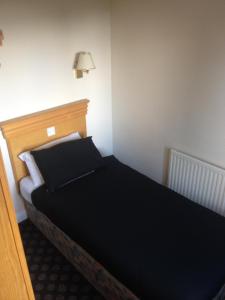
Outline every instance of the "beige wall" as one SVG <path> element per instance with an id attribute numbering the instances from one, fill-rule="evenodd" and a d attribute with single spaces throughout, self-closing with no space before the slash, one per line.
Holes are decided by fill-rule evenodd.
<path id="1" fill-rule="evenodd" d="M 173 147 L 221 166 L 225 168 L 225 2 L 221 0 L 191 0 L 187 1 L 179 0 L 153 0 L 149 1 L 121 0 L 113 0 L 112 5 L 112 53 L 113 137 L 114 153 L 118 158 L 155 179 L 159 182 L 165 181 L 165 177 L 167 161 L 167 149 Z"/>
<path id="2" fill-rule="evenodd" d="M 96 143 L 104 154 L 112 153 L 111 128 L 111 60 L 110 17 L 110 0 L 41 0 L 37 1 L 29 0 L 0 0 L 0 28 L 5 34 L 4 47 L 0 49 L 0 121 L 63 104 L 83 98 L 91 99 L 88 115 L 88 134 L 93 135 Z M 84 78 L 79 80 L 74 78 L 72 70 L 75 54 L 80 51 L 91 51 L 97 68 Z M 16 191 L 4 141 L 1 138 L 1 145 L 6 163 L 7 171 L 14 200 L 18 218 L 22 218 L 24 212 L 22 204 Z"/>

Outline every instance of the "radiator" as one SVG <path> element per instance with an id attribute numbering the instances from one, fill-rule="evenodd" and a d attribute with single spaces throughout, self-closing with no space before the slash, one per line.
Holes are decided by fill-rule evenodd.
<path id="1" fill-rule="evenodd" d="M 185 154 L 172 149 L 170 153 L 169 171 L 168 178 L 168 187 L 173 190 L 182 195 L 224 216 L 225 216 L 225 170 Z"/>

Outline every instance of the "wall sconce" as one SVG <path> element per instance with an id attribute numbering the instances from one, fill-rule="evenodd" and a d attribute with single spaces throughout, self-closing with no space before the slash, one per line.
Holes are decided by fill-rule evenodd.
<path id="1" fill-rule="evenodd" d="M 96 69 L 92 56 L 90 52 L 80 52 L 77 57 L 77 60 L 75 68 L 77 71 L 77 76 L 78 78 L 83 77 L 83 73 L 89 73 L 90 70 L 95 69 Z"/>

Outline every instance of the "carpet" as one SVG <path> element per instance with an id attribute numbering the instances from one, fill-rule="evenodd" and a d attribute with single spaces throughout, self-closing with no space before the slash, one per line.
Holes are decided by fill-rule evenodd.
<path id="1" fill-rule="evenodd" d="M 44 236 L 29 220 L 27 220 L 19 224 L 21 235 L 32 283 L 36 300 L 105 300 L 89 283 L 61 254 Z"/>

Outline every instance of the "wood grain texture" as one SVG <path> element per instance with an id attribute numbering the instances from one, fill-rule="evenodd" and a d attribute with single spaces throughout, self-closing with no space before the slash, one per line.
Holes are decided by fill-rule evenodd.
<path id="1" fill-rule="evenodd" d="M 27 299 L 34 300 L 34 296 L 29 274 L 26 261 L 22 244 L 18 227 L 16 220 L 15 213 L 12 202 L 9 192 L 8 185 L 2 159 L 1 152 L 0 154 L 0 238 L 0 286 L 0 299 L 15 300 L 25 300 Z"/>
<path id="2" fill-rule="evenodd" d="M 12 165 L 15 178 L 17 182 L 23 177 L 29 175 L 25 165 L 18 157 L 21 152 L 32 149 L 53 140 L 67 135 L 77 130 L 83 138 L 86 136 L 86 121 L 87 107 L 89 101 L 85 99 L 86 100 L 81 100 L 36 113 L 13 119 L 0 123 L 0 128 L 2 129 L 3 135 L 6 140 Z M 54 126 L 56 130 L 56 135 L 49 137 L 47 135 L 47 128 Z"/>

